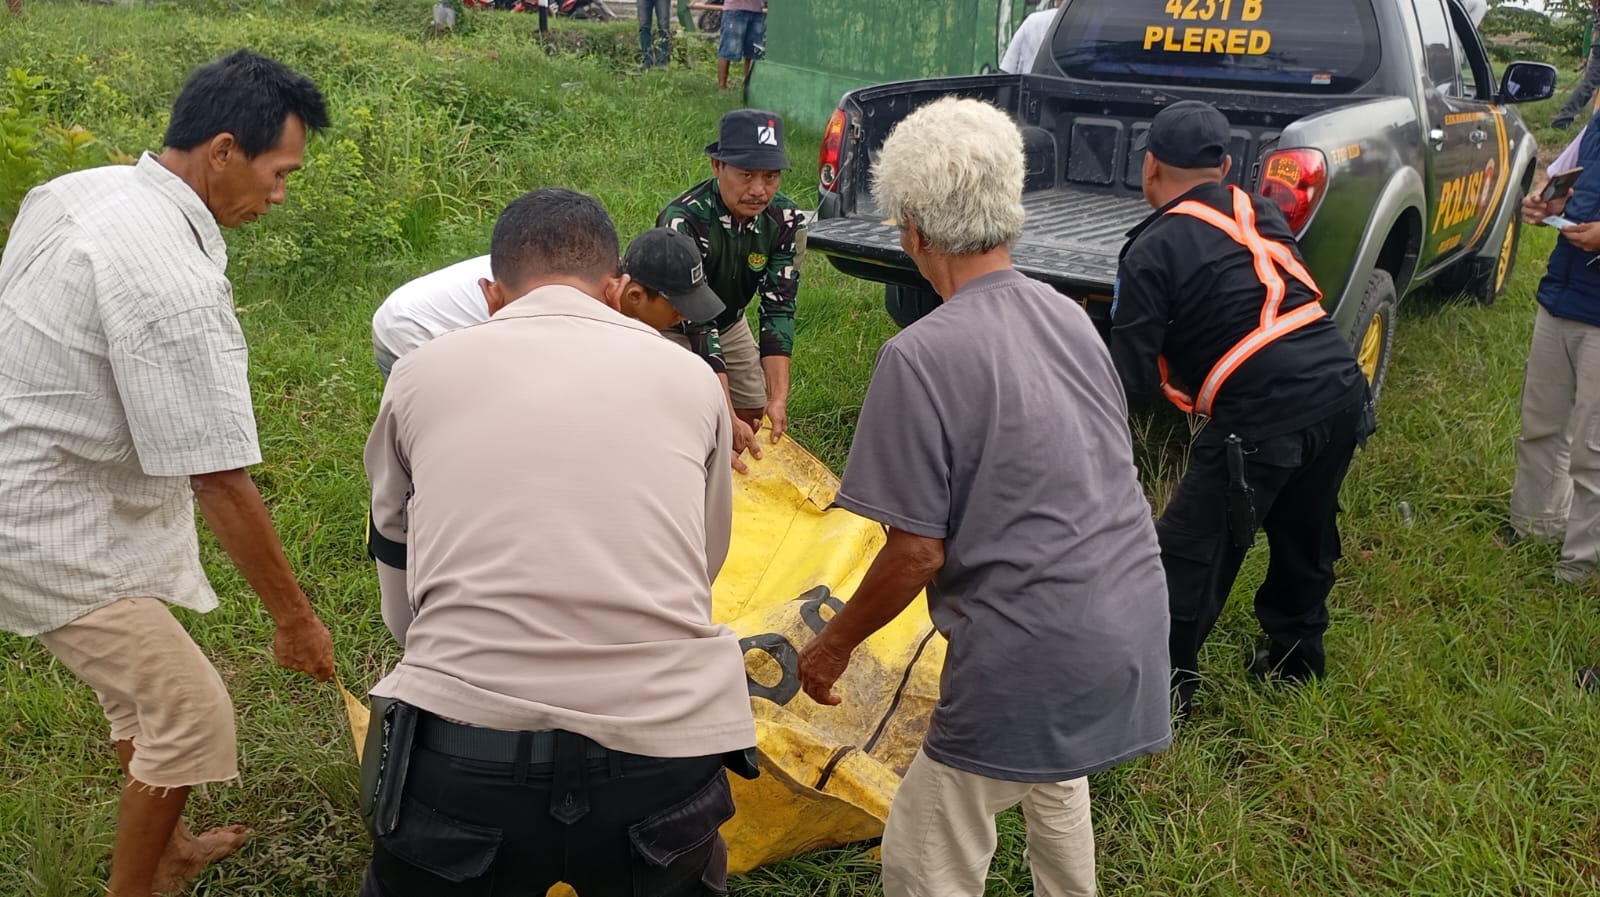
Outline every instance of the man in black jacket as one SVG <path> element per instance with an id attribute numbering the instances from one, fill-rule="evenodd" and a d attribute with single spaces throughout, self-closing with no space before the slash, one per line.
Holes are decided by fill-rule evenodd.
<path id="1" fill-rule="evenodd" d="M 1327 607 L 1340 547 L 1336 522 L 1339 490 L 1355 449 L 1372 430 L 1370 392 L 1349 346 L 1320 305 L 1321 293 L 1304 267 L 1288 223 L 1272 202 L 1223 184 L 1231 168 L 1228 121 L 1209 104 L 1184 100 L 1157 114 L 1146 137 L 1143 189 L 1155 212 L 1132 231 L 1121 256 L 1112 318 L 1111 352 L 1131 407 L 1142 406 L 1159 387 L 1178 408 L 1210 419 L 1191 447 L 1188 469 L 1157 525 L 1172 611 L 1170 646 L 1177 711 L 1187 714 L 1198 679 L 1198 650 L 1220 614 L 1258 525 L 1266 531 L 1271 553 L 1267 577 L 1255 596 L 1256 613 L 1267 638 L 1250 667 L 1253 673 L 1299 681 L 1323 675 Z"/>

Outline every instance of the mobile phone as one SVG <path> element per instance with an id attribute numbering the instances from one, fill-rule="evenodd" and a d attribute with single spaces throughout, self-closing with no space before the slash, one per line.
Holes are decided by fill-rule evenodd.
<path id="1" fill-rule="evenodd" d="M 1563 197 L 1571 190 L 1582 171 L 1582 166 L 1573 169 L 1549 176 L 1548 183 L 1540 194 L 1540 200 L 1546 202 Z"/>
<path id="2" fill-rule="evenodd" d="M 1578 224 L 1558 215 L 1552 215 L 1544 217 L 1543 221 L 1545 225 L 1561 229 L 1572 227 L 1576 227 Z"/>

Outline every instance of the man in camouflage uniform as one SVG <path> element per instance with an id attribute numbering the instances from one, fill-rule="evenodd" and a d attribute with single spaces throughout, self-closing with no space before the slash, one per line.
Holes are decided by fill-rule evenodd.
<path id="1" fill-rule="evenodd" d="M 736 454 L 748 447 L 753 457 L 761 457 L 754 434 L 766 417 L 774 444 L 787 428 L 787 407 L 800 255 L 803 251 L 805 216 L 796 204 L 779 191 L 783 170 L 790 166 L 783 148 L 782 119 L 773 112 L 746 109 L 730 112 L 721 119 L 718 141 L 707 146 L 713 177 L 689 189 L 664 208 L 656 223 L 693 237 L 700 249 L 708 282 L 727 308 L 721 316 L 706 324 L 686 323 L 668 334 L 705 357 L 726 387 L 735 419 L 734 447 Z M 744 312 L 753 298 L 759 298 L 759 339 L 753 334 Z"/>

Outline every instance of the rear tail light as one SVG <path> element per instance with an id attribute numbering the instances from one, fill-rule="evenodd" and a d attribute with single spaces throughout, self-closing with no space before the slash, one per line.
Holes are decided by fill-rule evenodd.
<path id="1" fill-rule="evenodd" d="M 821 190 L 833 192 L 839 178 L 842 143 L 847 122 L 847 117 L 844 109 L 836 109 L 825 128 L 819 156 L 819 181 Z"/>
<path id="2" fill-rule="evenodd" d="M 1274 201 L 1285 216 L 1292 232 L 1298 237 L 1323 198 L 1327 180 L 1326 160 L 1322 152 L 1312 148 L 1294 148 L 1274 152 L 1265 161 L 1258 190 L 1261 195 Z"/>

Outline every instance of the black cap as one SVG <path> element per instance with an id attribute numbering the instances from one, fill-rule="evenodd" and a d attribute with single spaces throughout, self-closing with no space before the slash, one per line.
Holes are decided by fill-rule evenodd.
<path id="1" fill-rule="evenodd" d="M 1230 139 L 1230 126 L 1225 116 L 1213 106 L 1201 101 L 1185 100 L 1167 106 L 1155 116 L 1149 128 L 1135 143 L 1135 150 L 1146 149 L 1159 161 L 1179 169 L 1220 168 L 1227 156 Z"/>
<path id="2" fill-rule="evenodd" d="M 705 278 L 703 261 L 695 242 L 689 237 L 669 228 L 659 227 L 641 233 L 628 246 L 622 264 L 623 272 L 652 292 L 662 294 L 674 308 L 692 322 L 701 323 L 712 320 L 725 310 L 724 304 L 709 286 Z"/>
<path id="3" fill-rule="evenodd" d="M 713 159 L 751 171 L 773 171 L 789 169 L 789 162 L 784 150 L 782 118 L 774 112 L 753 109 L 741 109 L 726 113 L 719 123 L 719 141 L 706 146 L 706 154 Z"/>

